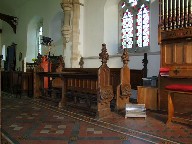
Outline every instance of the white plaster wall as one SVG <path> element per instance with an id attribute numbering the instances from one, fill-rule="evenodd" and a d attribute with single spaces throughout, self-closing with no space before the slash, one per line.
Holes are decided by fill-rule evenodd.
<path id="1" fill-rule="evenodd" d="M 150 36 L 150 48 L 151 52 L 161 51 L 160 50 L 160 46 L 158 44 L 158 32 L 159 16 L 159 4 L 158 0 L 151 0 L 150 9 L 151 10 L 150 15 L 151 19 L 150 20 L 150 31 L 151 29 L 150 33 L 151 31 Z"/>
<path id="2" fill-rule="evenodd" d="M 118 22 L 118 2 L 119 4 L 118 0 L 107 0 L 106 4 L 104 6 L 104 43 L 108 44 L 107 45 L 108 53 L 111 55 L 117 54 L 118 48 L 118 28 L 117 30 Z"/>
<path id="3" fill-rule="evenodd" d="M 104 5 L 101 5 L 100 1 L 97 2 L 93 0 L 89 0 L 86 2 L 85 13 L 85 27 L 84 52 L 85 62 L 84 67 L 97 67 L 101 65 L 100 59 L 98 61 L 98 56 L 101 51 L 101 45 L 103 42 L 106 43 L 108 54 L 111 56 L 108 61 L 108 67 L 121 67 L 122 65 L 121 56 L 112 56 L 117 54 L 118 44 L 118 4 L 120 0 L 109 0 L 105 1 Z M 159 9 L 158 4 L 158 0 L 152 0 L 150 9 L 151 9 L 150 25 L 151 23 L 150 31 L 151 29 L 150 38 L 150 51 L 148 54 L 148 76 L 158 75 L 160 64 L 160 48 L 157 42 L 158 38 L 158 13 Z M 129 62 L 129 67 L 132 69 L 142 69 L 143 67 L 142 61 L 143 57 L 143 54 L 136 55 L 129 54 L 130 61 Z M 96 9 L 98 9 L 94 12 L 91 12 Z"/>
<path id="4" fill-rule="evenodd" d="M 64 18 L 63 11 L 59 10 L 53 17 L 51 20 L 49 28 L 50 30 L 50 34 L 49 34 L 53 41 L 53 44 L 51 52 L 52 55 L 63 55 L 64 52 L 63 47 L 63 41 L 62 36 L 61 29 L 63 25 L 63 20 Z"/>
<path id="5" fill-rule="evenodd" d="M 13 15 L 18 17 L 19 19 L 17 29 L 17 34 L 15 34 L 11 31 L 13 30 L 9 28 L 9 25 L 3 24 L 3 29 L 7 32 L 2 34 L 2 44 L 10 45 L 14 41 L 17 45 L 17 52 L 16 50 L 17 56 L 17 68 L 22 66 L 20 61 L 19 63 L 18 59 L 19 52 L 23 52 L 23 59 L 26 55 L 26 51 L 28 47 L 32 52 L 34 52 L 35 54 L 34 47 L 34 41 L 30 41 L 28 46 L 27 43 L 27 35 L 28 25 L 31 19 L 37 16 L 41 17 L 44 19 L 43 24 L 43 34 L 44 36 L 53 37 L 56 42 L 55 47 L 58 51 L 58 53 L 63 54 L 60 50 L 63 49 L 63 44 L 61 36 L 60 32 L 61 28 L 61 21 L 63 20 L 60 20 L 60 26 L 59 23 L 54 20 L 58 20 L 58 13 L 62 13 L 62 9 L 60 5 L 61 1 L 62 0 L 32 0 L 34 1 L 30 1 L 23 3 L 25 4 L 16 9 Z M 9 13 L 11 12 L 6 12 Z"/>
<path id="6" fill-rule="evenodd" d="M 84 48 L 83 55 L 84 57 L 89 56 L 98 56 L 98 55 L 100 52 L 101 48 L 101 44 L 104 43 L 104 7 L 106 0 L 85 0 L 85 5 L 84 7 L 85 11 L 84 34 Z"/>
<path id="7" fill-rule="evenodd" d="M 37 30 L 38 29 L 38 25 L 39 21 L 43 18 L 37 16 L 35 17 L 33 17 L 28 24 L 27 31 L 27 43 L 26 58 L 26 62 L 32 62 L 32 59 L 37 57 L 38 52 L 37 48 L 38 50 L 37 45 L 38 41 L 37 40 L 37 32 L 33 30 Z"/>

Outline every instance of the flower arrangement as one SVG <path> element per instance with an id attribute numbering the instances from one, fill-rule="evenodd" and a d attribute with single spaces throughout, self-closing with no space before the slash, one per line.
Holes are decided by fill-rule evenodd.
<path id="1" fill-rule="evenodd" d="M 32 58 L 32 61 L 35 62 L 36 62 L 37 59 L 36 58 Z"/>

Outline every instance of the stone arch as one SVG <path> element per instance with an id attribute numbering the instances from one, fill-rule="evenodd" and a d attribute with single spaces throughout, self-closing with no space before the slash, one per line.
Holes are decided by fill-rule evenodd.
<path id="1" fill-rule="evenodd" d="M 27 43 L 26 58 L 26 62 L 32 62 L 32 59 L 37 57 L 38 53 L 38 48 L 37 33 L 38 28 L 43 22 L 43 18 L 39 16 L 35 16 L 29 21 L 27 29 Z"/>

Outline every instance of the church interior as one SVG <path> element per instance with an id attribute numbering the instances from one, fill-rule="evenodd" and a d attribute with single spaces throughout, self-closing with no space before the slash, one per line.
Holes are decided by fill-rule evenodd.
<path id="1" fill-rule="evenodd" d="M 5 144 L 86 144 L 92 143 L 97 144 L 192 144 L 192 138 L 192 23 L 192 0 L 186 0 L 26 0 L 0 0 L 0 93 L 1 101 L 0 122 L 1 128 L 0 143 Z"/>

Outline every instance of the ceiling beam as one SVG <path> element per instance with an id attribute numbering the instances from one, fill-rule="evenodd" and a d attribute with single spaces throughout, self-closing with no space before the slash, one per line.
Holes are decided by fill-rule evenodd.
<path id="1" fill-rule="evenodd" d="M 0 13 L 0 19 L 8 23 L 12 28 L 14 32 L 15 34 L 16 32 L 16 26 L 18 22 L 18 18 L 13 16 L 8 15 Z"/>

